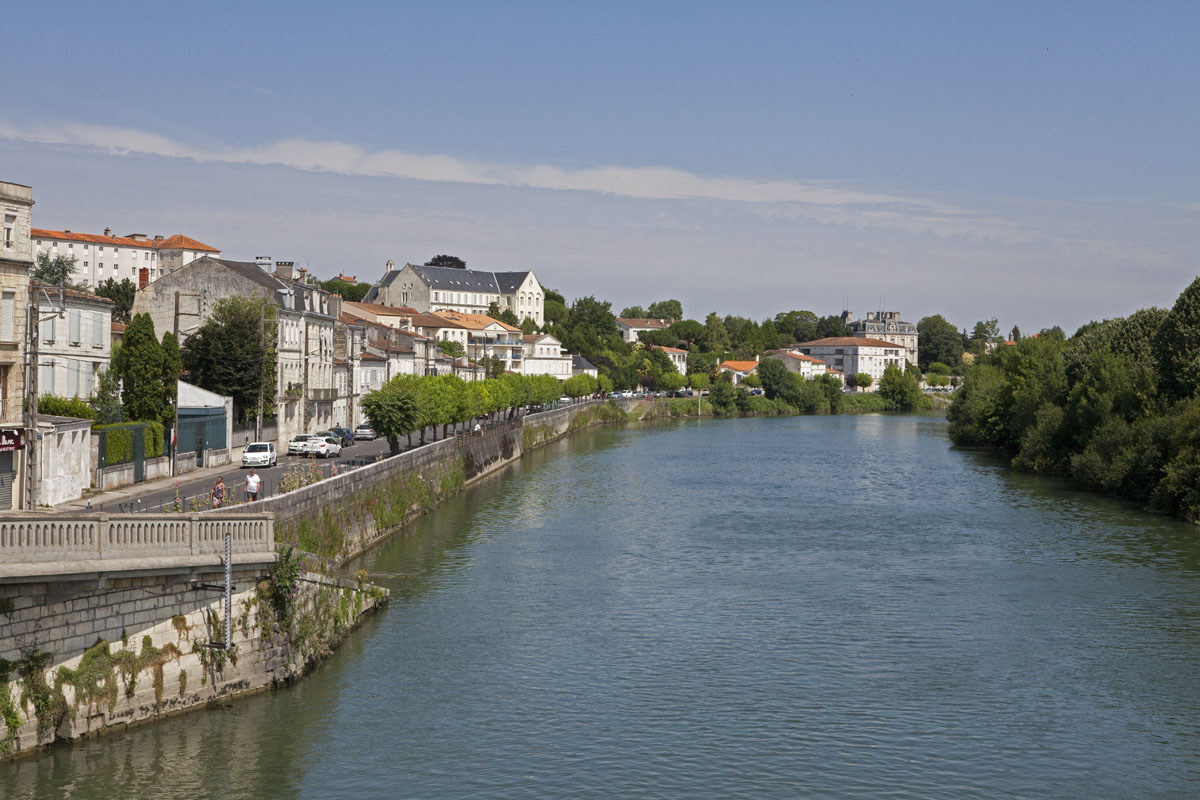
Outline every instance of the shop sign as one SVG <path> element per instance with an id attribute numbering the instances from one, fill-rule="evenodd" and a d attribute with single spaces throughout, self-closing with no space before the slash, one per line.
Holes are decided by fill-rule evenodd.
<path id="1" fill-rule="evenodd" d="M 0 429 L 0 453 L 7 452 L 12 452 L 22 449 L 23 445 L 22 440 L 22 431 L 18 429 Z"/>

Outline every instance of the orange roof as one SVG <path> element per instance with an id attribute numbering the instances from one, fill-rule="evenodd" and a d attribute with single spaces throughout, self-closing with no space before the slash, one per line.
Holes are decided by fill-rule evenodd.
<path id="1" fill-rule="evenodd" d="M 405 307 L 395 307 L 374 303 L 370 303 L 358 301 L 345 301 L 342 307 L 349 307 L 374 314 L 390 316 L 412 316 L 418 313 L 416 309 Z"/>
<path id="2" fill-rule="evenodd" d="M 429 316 L 441 319 L 443 323 L 448 322 L 453 323 L 458 327 L 479 330 L 494 324 L 499 325 L 505 330 L 511 332 L 521 332 L 519 328 L 481 314 L 472 314 L 454 311 L 436 311 L 424 316 Z M 435 325 L 426 325 L 431 328 Z"/>
<path id="3" fill-rule="evenodd" d="M 198 250 L 213 252 L 220 252 L 218 249 L 181 234 L 176 234 L 164 239 L 151 243 L 158 249 L 175 249 Z"/>
<path id="4" fill-rule="evenodd" d="M 782 355 L 806 362 L 810 362 L 818 364 L 824 364 L 823 360 L 803 354 L 790 352 L 784 352 Z"/>
<path id="5" fill-rule="evenodd" d="M 78 233 L 45 229 L 31 229 L 31 236 L 35 239 L 41 238 L 83 242 L 105 245 L 146 248 L 147 249 L 154 249 L 155 245 L 154 241 L 138 241 L 130 238 Z"/>
<path id="6" fill-rule="evenodd" d="M 665 328 L 669 325 L 660 319 L 638 318 L 617 318 L 617 321 L 631 328 Z"/>
<path id="7" fill-rule="evenodd" d="M 126 330 L 126 325 L 115 321 L 111 323 L 111 333 L 122 333 Z"/>
<path id="8" fill-rule="evenodd" d="M 386 358 L 383 356 L 375 354 L 368 352 L 363 352 L 361 356 L 361 360 L 369 360 L 386 361 Z"/>
<path id="9" fill-rule="evenodd" d="M 755 361 L 748 361 L 728 360 L 721 363 L 720 368 L 738 372 L 743 372 L 748 373 L 755 370 L 759 362 Z"/>
<path id="10" fill-rule="evenodd" d="M 667 353 L 672 353 L 687 354 L 690 352 L 687 350 L 670 347 L 653 345 L 653 348 L 661 350 Z"/>
<path id="11" fill-rule="evenodd" d="M 850 346 L 881 347 L 896 349 L 903 349 L 903 345 L 867 337 L 829 337 L 827 338 L 791 345 L 795 347 Z"/>

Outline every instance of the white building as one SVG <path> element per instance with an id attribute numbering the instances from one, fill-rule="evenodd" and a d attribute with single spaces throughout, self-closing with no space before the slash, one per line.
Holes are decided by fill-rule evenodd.
<path id="1" fill-rule="evenodd" d="M 905 369 L 906 355 L 903 346 L 894 343 L 866 337 L 832 337 L 793 345 L 790 350 L 819 359 L 832 369 L 847 375 L 865 373 L 871 376 L 876 388 L 887 365 L 896 365 L 901 371 Z"/>
<path id="2" fill-rule="evenodd" d="M 29 432 L 25 430 L 24 403 L 26 388 L 24 373 L 26 351 L 30 276 L 34 256 L 31 235 L 32 188 L 0 180 L 0 213 L 3 217 L 3 229 L 0 238 L 0 510 L 21 507 L 24 494 L 26 442 Z"/>
<path id="3" fill-rule="evenodd" d="M 522 352 L 518 370 L 520 374 L 528 376 L 539 375 L 551 375 L 563 381 L 573 376 L 572 356 L 565 352 L 560 341 L 550 334 L 522 335 Z"/>
<path id="4" fill-rule="evenodd" d="M 119 282 L 127 278 L 140 287 L 202 256 L 218 256 L 220 251 L 188 237 L 178 234 L 165 238 L 161 236 L 151 238 L 143 234 L 130 234 L 122 237 L 112 236 L 109 228 L 102 234 L 86 234 L 66 230 L 32 229 L 35 255 L 43 253 L 77 259 L 69 281 L 73 284 L 93 289 L 111 278 Z"/>
<path id="5" fill-rule="evenodd" d="M 38 423 L 40 438 L 37 470 L 39 481 L 38 504 L 52 506 L 78 499 L 92 484 L 91 439 L 92 420 L 38 414 Z"/>
<path id="6" fill-rule="evenodd" d="M 654 346 L 655 348 L 664 352 L 681 375 L 687 375 L 687 358 L 690 351 L 677 348 L 661 346 Z"/>
<path id="7" fill-rule="evenodd" d="M 436 341 L 453 341 L 461 344 L 467 358 L 482 365 L 488 358 L 499 358 L 505 371 L 519 371 L 524 348 L 521 329 L 483 315 L 469 314 L 453 311 L 441 311 L 425 314 L 419 314 L 413 318 L 413 325 L 417 332 Z"/>
<path id="8" fill-rule="evenodd" d="M 638 341 L 638 334 L 643 331 L 647 332 L 665 329 L 669 327 L 670 322 L 660 319 L 636 318 L 619 318 L 615 319 L 618 332 L 624 341 L 632 343 Z"/>
<path id="9" fill-rule="evenodd" d="M 896 344 L 904 348 L 907 361 L 915 366 L 918 362 L 918 332 L 915 324 L 901 320 L 899 312 L 893 311 L 868 312 L 865 319 L 855 320 L 852 312 L 844 311 L 841 316 L 844 323 L 848 325 L 853 336 L 863 338 L 871 338 Z"/>
<path id="10" fill-rule="evenodd" d="M 805 380 L 812 380 L 815 376 L 827 373 L 827 365 L 819 359 L 802 353 L 784 350 L 767 353 L 765 357 L 782 362 L 788 371 L 799 375 Z"/>
<path id="11" fill-rule="evenodd" d="M 530 317 L 538 327 L 544 322 L 544 290 L 532 271 L 512 271 L 496 272 L 406 264 L 398 270 L 390 260 L 385 273 L 364 298 L 364 303 L 400 307 L 409 307 L 423 313 L 438 311 L 454 311 L 465 314 L 485 315 L 493 302 L 501 311 L 511 310 L 520 321 Z"/>
<path id="12" fill-rule="evenodd" d="M 41 317 L 38 353 L 38 394 L 86 398 L 93 396 L 99 371 L 109 366 L 111 355 L 111 334 L 113 301 L 87 293 L 36 283 Z"/>
<path id="13" fill-rule="evenodd" d="M 740 384 L 752 373 L 756 371 L 759 362 L 757 358 L 753 361 L 743 360 L 726 360 L 719 365 L 719 372 L 730 374 L 734 385 Z"/>

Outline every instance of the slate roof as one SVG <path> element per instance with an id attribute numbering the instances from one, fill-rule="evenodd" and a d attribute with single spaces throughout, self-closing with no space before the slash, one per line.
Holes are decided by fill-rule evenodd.
<path id="1" fill-rule="evenodd" d="M 194 266 L 205 260 L 217 263 L 235 273 L 272 291 L 276 291 L 286 288 L 285 283 L 267 272 L 255 262 L 246 262 L 215 258 L 207 256 L 189 263 L 185 268 Z"/>
<path id="2" fill-rule="evenodd" d="M 531 271 L 527 270 L 526 271 L 508 272 L 498 272 L 494 273 L 496 281 L 502 293 L 506 294 L 510 294 L 514 292 L 519 288 Z"/>
<path id="3" fill-rule="evenodd" d="M 577 354 L 572 354 L 572 366 L 574 370 L 586 370 L 595 369 L 597 368 L 582 356 Z"/>
<path id="4" fill-rule="evenodd" d="M 431 288 L 440 290 L 485 292 L 490 293 L 500 293 L 496 273 L 473 270 L 441 267 L 419 266 L 414 265 L 414 268 Z"/>

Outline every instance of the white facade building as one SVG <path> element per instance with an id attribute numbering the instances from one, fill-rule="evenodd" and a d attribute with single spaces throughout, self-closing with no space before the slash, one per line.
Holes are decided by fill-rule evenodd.
<path id="1" fill-rule="evenodd" d="M 364 298 L 364 303 L 413 308 L 419 312 L 453 311 L 465 314 L 485 315 L 493 302 L 501 311 L 511 310 L 519 320 L 531 318 L 537 326 L 543 325 L 545 292 L 532 271 L 495 272 L 406 264 L 398 270 L 390 260 L 384 275 Z"/>
<path id="2" fill-rule="evenodd" d="M 781 361 L 790 372 L 800 375 L 803 380 L 811 380 L 817 376 L 827 372 L 827 365 L 819 359 L 800 352 L 795 352 L 787 350 L 769 352 L 763 357 Z"/>
<path id="3" fill-rule="evenodd" d="M 667 329 L 669 325 L 668 321 L 659 319 L 637 318 L 623 318 L 617 317 L 616 324 L 618 332 L 625 341 L 630 343 L 638 341 L 640 332 L 646 332 Z"/>
<path id="4" fill-rule="evenodd" d="M 918 332 L 915 324 L 901 320 L 899 312 L 891 311 L 868 312 L 865 319 L 855 320 L 852 312 L 845 310 L 842 314 L 842 321 L 848 325 L 853 336 L 871 338 L 896 344 L 904 348 L 907 361 L 915 366 L 918 362 Z"/>
<path id="5" fill-rule="evenodd" d="M 86 293 L 37 283 L 41 319 L 38 352 L 38 394 L 86 398 L 93 396 L 99 371 L 109 366 L 111 355 L 111 333 L 113 301 Z"/>
<path id="6" fill-rule="evenodd" d="M 687 375 L 687 358 L 690 351 L 677 348 L 662 346 L 654 346 L 655 348 L 664 352 L 681 375 Z"/>
<path id="7" fill-rule="evenodd" d="M 522 353 L 519 365 L 519 373 L 526 376 L 541 375 L 551 375 L 561 380 L 565 380 L 572 377 L 572 356 L 565 352 L 560 341 L 550 334 L 522 335 Z"/>
<path id="8" fill-rule="evenodd" d="M 887 366 L 893 365 L 905 370 L 906 356 L 904 347 L 895 343 L 864 337 L 831 337 L 824 339 L 792 345 L 792 351 L 820 359 L 831 369 L 846 375 L 865 373 L 873 378 L 873 386 L 877 387 Z"/>

